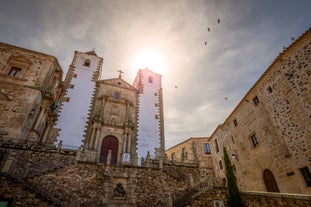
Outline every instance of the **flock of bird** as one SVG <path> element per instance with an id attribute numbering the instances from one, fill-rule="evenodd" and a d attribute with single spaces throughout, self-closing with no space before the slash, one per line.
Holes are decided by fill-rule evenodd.
<path id="1" fill-rule="evenodd" d="M 207 31 L 210 32 L 211 31 L 210 27 L 207 27 Z M 220 24 L 220 18 L 218 18 L 217 21 L 218 24 Z M 207 45 L 207 41 L 204 42 L 205 46 Z"/>

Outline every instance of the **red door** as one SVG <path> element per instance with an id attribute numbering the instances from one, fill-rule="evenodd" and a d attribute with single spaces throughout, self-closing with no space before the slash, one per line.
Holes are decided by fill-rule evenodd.
<path id="1" fill-rule="evenodd" d="M 116 164 L 117 162 L 118 144 L 118 139 L 115 137 L 111 135 L 109 135 L 105 137 L 102 142 L 101 149 L 100 159 L 100 163 L 107 163 L 107 158 L 109 150 L 111 150 L 111 160 L 110 164 Z"/>
<path id="2" fill-rule="evenodd" d="M 276 181 L 273 174 L 270 170 L 266 169 L 263 174 L 263 178 L 266 186 L 267 191 L 270 192 L 280 192 Z"/>

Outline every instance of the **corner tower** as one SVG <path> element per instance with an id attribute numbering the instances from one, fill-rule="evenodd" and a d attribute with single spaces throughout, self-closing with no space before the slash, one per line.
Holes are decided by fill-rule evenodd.
<path id="1" fill-rule="evenodd" d="M 58 121 L 56 126 L 59 130 L 58 140 L 62 140 L 64 145 L 73 145 L 78 146 L 82 144 L 82 138 L 84 137 L 85 127 L 87 121 L 89 117 L 90 106 L 92 105 L 96 84 L 100 77 L 103 61 L 102 57 L 98 57 L 95 51 L 83 52 L 75 51 L 74 57 L 72 62 L 67 73 L 64 83 L 64 87 L 61 100 L 63 104 L 61 105 L 60 110 Z"/>
<path id="2" fill-rule="evenodd" d="M 133 84 L 138 91 L 138 140 L 137 147 L 138 157 L 146 157 L 147 153 L 150 153 L 151 158 L 163 158 L 165 153 L 164 128 L 163 103 L 161 75 L 153 72 L 147 68 L 145 69 L 140 69 L 137 74 L 136 78 Z"/>

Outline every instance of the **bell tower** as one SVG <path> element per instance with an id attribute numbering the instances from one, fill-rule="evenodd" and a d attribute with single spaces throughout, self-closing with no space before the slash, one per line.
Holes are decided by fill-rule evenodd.
<path id="1" fill-rule="evenodd" d="M 162 75 L 155 73 L 147 68 L 138 70 L 136 78 L 133 84 L 138 91 L 138 143 L 137 150 L 139 158 L 143 157 L 145 158 L 149 152 L 151 158 L 163 158 L 165 153 L 164 126 L 163 106 L 162 85 L 161 81 Z"/>
<path id="2" fill-rule="evenodd" d="M 62 95 L 62 104 L 60 108 L 60 111 L 56 128 L 59 128 L 58 139 L 63 141 L 63 144 L 68 145 L 80 146 L 82 143 L 82 139 L 85 134 L 85 128 L 86 123 L 89 118 L 89 113 L 93 100 L 93 95 L 95 91 L 96 83 L 100 78 L 101 70 L 102 70 L 103 58 L 97 56 L 94 50 L 89 52 L 83 52 L 75 51 L 74 57 L 72 62 L 67 73 L 64 83 L 64 87 Z"/>

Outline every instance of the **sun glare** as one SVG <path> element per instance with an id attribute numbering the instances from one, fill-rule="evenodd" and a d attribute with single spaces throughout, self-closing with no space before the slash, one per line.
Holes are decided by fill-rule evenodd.
<path id="1" fill-rule="evenodd" d="M 154 72 L 158 73 L 162 75 L 165 71 L 165 63 L 164 59 L 158 50 L 154 49 L 146 49 L 139 52 L 135 55 L 134 56 L 132 63 L 132 66 L 134 70 L 148 68 Z"/>

